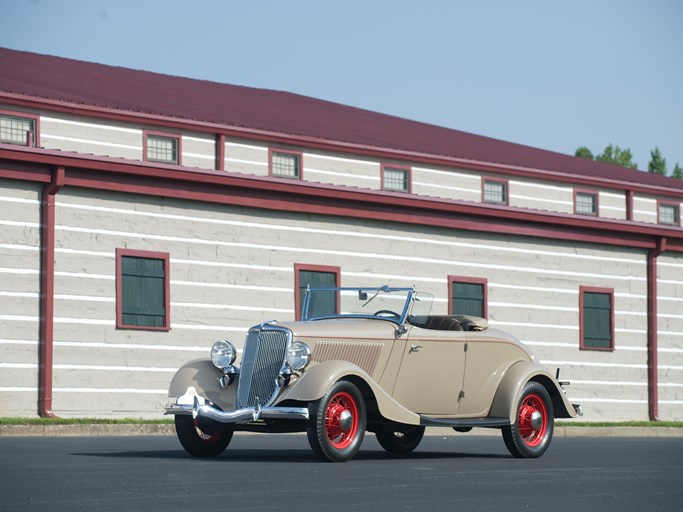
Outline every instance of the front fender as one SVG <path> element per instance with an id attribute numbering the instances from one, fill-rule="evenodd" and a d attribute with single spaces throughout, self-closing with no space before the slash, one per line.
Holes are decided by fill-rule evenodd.
<path id="1" fill-rule="evenodd" d="M 168 394 L 171 399 L 184 395 L 189 387 L 194 387 L 198 395 L 207 399 L 219 406 L 225 411 L 235 409 L 236 407 L 236 399 L 237 379 L 225 389 L 221 388 L 218 379 L 223 373 L 207 359 L 198 359 L 189 362 L 184 365 L 176 372 L 171 381 Z"/>
<path id="2" fill-rule="evenodd" d="M 553 402 L 554 418 L 562 418 L 577 417 L 573 406 L 568 401 L 563 390 L 548 371 L 536 364 L 525 361 L 517 362 L 507 370 L 500 383 L 488 415 L 494 417 L 508 417 L 511 423 L 515 423 L 517 418 L 517 405 L 524 386 L 528 381 L 533 380 L 537 381 L 543 385 L 549 393 Z"/>
<path id="3" fill-rule="evenodd" d="M 345 361 L 327 361 L 316 365 L 308 370 L 292 384 L 286 388 L 278 398 L 275 404 L 288 400 L 292 400 L 304 402 L 310 402 L 320 399 L 333 383 L 343 378 L 360 379 L 367 385 L 376 400 L 380 414 L 386 419 L 400 423 L 416 425 L 420 425 L 420 416 L 407 409 L 398 403 L 363 370 L 352 363 Z"/>

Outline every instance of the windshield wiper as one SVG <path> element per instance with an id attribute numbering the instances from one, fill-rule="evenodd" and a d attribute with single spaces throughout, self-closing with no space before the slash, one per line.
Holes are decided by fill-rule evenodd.
<path id="1" fill-rule="evenodd" d="M 389 293 L 390 291 L 389 287 L 386 285 L 384 285 L 376 291 L 376 293 L 361 306 L 363 308 L 377 297 L 380 292 L 382 292 Z"/>

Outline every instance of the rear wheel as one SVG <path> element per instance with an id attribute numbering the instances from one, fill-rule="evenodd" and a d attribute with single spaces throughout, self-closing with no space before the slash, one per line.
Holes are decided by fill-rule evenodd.
<path id="1" fill-rule="evenodd" d="M 360 447 L 364 436 L 366 425 L 366 412 L 364 400 L 358 388 L 351 382 L 345 380 L 341 380 L 333 384 L 321 399 L 309 405 L 310 419 L 310 424 L 307 430 L 307 434 L 310 446 L 317 455 L 324 460 L 335 462 L 342 462 L 352 459 Z"/>
<path id="2" fill-rule="evenodd" d="M 201 429 L 197 421 L 191 415 L 175 415 L 175 427 L 177 436 L 184 449 L 192 456 L 205 458 L 218 456 L 226 449 L 231 440 L 233 435 L 233 431 L 216 426 L 215 430 L 204 427 L 212 432 L 210 433 Z"/>
<path id="3" fill-rule="evenodd" d="M 513 425 L 503 427 L 502 432 L 506 446 L 512 455 L 519 458 L 533 458 L 540 457 L 547 449 L 551 441 L 554 427 L 554 413 L 551 398 L 545 387 L 538 382 L 530 381 L 524 387 L 517 406 L 517 416 Z"/>
<path id="4" fill-rule="evenodd" d="M 426 428 L 422 426 L 411 426 L 398 431 L 380 431 L 376 432 L 376 437 L 380 445 L 388 452 L 394 454 L 404 454 L 409 453 L 416 449 L 423 437 Z"/>

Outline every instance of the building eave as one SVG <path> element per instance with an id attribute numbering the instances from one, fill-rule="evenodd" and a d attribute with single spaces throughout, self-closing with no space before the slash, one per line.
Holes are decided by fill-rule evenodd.
<path id="1" fill-rule="evenodd" d="M 215 135 L 226 137 L 245 138 L 273 144 L 289 145 L 299 147 L 388 160 L 395 160 L 415 164 L 440 166 L 526 178 L 571 185 L 585 186 L 622 191 L 630 191 L 667 197 L 683 199 L 683 190 L 633 181 L 603 178 L 500 163 L 394 149 L 280 132 L 237 126 L 233 126 L 205 121 L 172 117 L 142 112 L 137 112 L 30 96 L 0 91 L 0 103 L 5 103 L 39 111 L 46 110 L 93 118 L 148 125 Z"/>
<path id="2" fill-rule="evenodd" d="M 683 228 L 618 220 L 421 196 L 367 189 L 328 185 L 251 175 L 102 157 L 20 146 L 0 145 L 0 176 L 36 182 L 49 183 L 54 168 L 64 168 L 64 186 L 107 190 L 259 208 L 391 221 L 411 224 L 505 234 L 512 234 L 624 246 L 652 250 L 663 236 L 668 240 L 667 250 L 683 252 Z"/>

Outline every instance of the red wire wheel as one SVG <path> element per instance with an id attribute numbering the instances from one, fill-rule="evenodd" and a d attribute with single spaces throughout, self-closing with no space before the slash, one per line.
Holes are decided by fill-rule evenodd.
<path id="1" fill-rule="evenodd" d="M 517 414 L 515 423 L 502 429 L 503 436 L 506 446 L 512 455 L 519 458 L 536 458 L 541 456 L 547 449 L 551 441 L 554 427 L 554 419 L 552 401 L 548 392 L 544 386 L 538 382 L 530 381 L 524 387 L 517 405 Z"/>
<path id="2" fill-rule="evenodd" d="M 349 460 L 354 457 L 360 447 L 364 436 L 366 424 L 366 413 L 364 400 L 358 388 L 351 381 L 341 380 L 331 386 L 321 399 L 308 405 L 310 418 L 307 432 L 309 443 L 314 452 L 323 460 L 335 462 L 341 462 Z"/>
<path id="3" fill-rule="evenodd" d="M 358 407 L 353 397 L 348 392 L 339 392 L 330 399 L 325 414 L 325 429 L 327 437 L 331 445 L 336 449 L 345 449 L 353 442 L 358 430 Z"/>
<path id="4" fill-rule="evenodd" d="M 541 397 L 535 394 L 529 394 L 523 401 L 519 408 L 517 421 L 521 439 L 530 447 L 538 446 L 544 440 L 548 427 L 548 414 L 546 406 Z"/>

